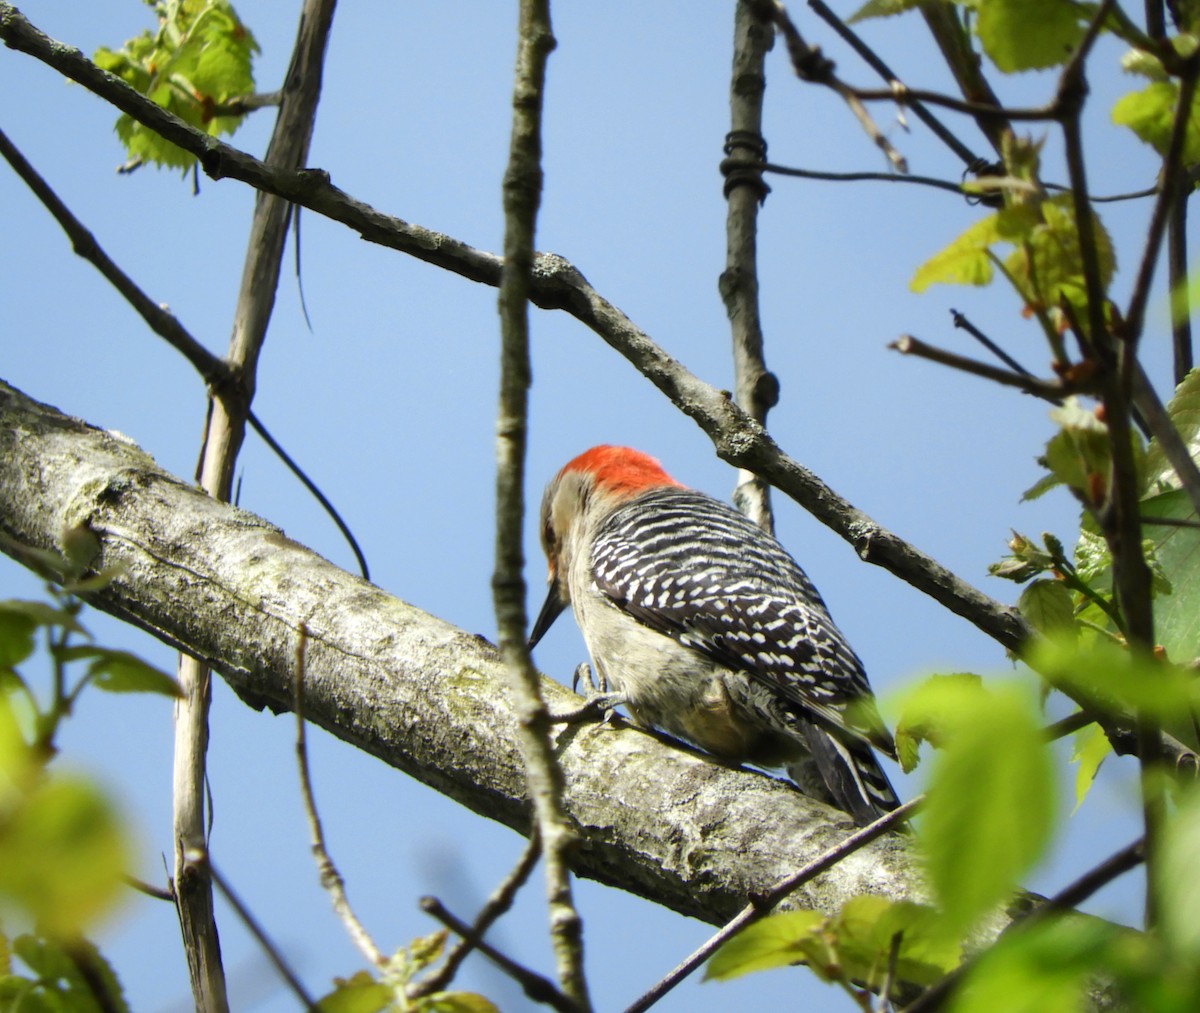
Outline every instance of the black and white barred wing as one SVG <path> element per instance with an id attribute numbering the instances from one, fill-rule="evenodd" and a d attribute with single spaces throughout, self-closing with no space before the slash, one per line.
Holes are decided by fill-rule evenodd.
<path id="1" fill-rule="evenodd" d="M 647 493 L 612 514 L 598 532 L 592 550 L 592 568 L 597 588 L 616 606 L 644 625 L 702 653 L 730 669 L 742 671 L 824 727 L 894 755 L 893 743 L 877 714 L 863 667 L 829 616 L 816 588 L 778 542 L 734 509 L 695 491 L 672 488 Z"/>

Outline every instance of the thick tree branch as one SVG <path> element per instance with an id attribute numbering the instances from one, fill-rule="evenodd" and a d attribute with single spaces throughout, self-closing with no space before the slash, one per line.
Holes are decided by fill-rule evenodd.
<path id="1" fill-rule="evenodd" d="M 91 602 L 209 663 L 251 705 L 285 711 L 294 706 L 293 659 L 302 622 L 308 629 L 305 674 L 305 717 L 483 815 L 529 834 L 530 808 L 502 660 L 491 643 L 425 614 L 320 558 L 252 515 L 216 501 L 191 485 L 166 474 L 130 442 L 65 416 L 0 383 L 0 549 L 27 565 L 36 565 L 30 550 L 57 549 L 64 529 L 84 525 L 96 535 L 100 549 L 91 567 L 121 566 L 121 575 Z M 580 873 L 719 925 L 741 910 L 749 894 L 760 893 L 853 832 L 849 818 L 764 775 L 731 769 L 628 726 L 555 726 L 555 747 L 565 775 L 567 813 L 584 840 L 576 859 Z M 925 896 L 915 864 L 902 840 L 889 836 L 799 890 L 793 903 L 831 912 L 862 891 L 915 899 Z M 556 711 L 579 701 L 558 683 L 542 679 L 541 692 Z"/>

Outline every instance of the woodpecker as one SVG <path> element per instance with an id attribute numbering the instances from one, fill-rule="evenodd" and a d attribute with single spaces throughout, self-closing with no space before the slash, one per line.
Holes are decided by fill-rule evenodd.
<path id="1" fill-rule="evenodd" d="M 655 727 L 728 761 L 785 769 L 803 791 L 831 801 L 862 825 L 897 807 L 898 800 L 871 747 L 895 759 L 895 743 L 880 718 L 862 664 L 832 620 L 815 586 L 780 543 L 736 510 L 671 478 L 654 458 L 627 447 L 597 446 L 569 461 L 548 485 L 541 505 L 541 538 L 549 568 L 549 593 L 530 635 L 532 648 L 569 604 L 583 635 L 607 706 L 624 704 L 636 723 Z"/>

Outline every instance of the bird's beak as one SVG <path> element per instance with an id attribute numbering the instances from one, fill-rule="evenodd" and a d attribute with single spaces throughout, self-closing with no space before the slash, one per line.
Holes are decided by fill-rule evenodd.
<path id="1" fill-rule="evenodd" d="M 527 646 L 532 650 L 549 629 L 560 614 L 564 611 L 567 603 L 562 600 L 559 593 L 557 580 L 552 579 L 546 599 L 538 616 L 533 625 Z"/>

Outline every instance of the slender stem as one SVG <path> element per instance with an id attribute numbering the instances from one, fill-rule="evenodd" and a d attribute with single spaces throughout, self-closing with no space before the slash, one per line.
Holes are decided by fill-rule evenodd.
<path id="1" fill-rule="evenodd" d="M 1172 314 L 1172 325 L 1174 377 L 1176 385 L 1182 382 L 1193 366 L 1193 355 L 1187 247 L 1187 203 L 1190 192 L 1176 183 L 1178 196 L 1173 204 L 1168 224 L 1168 235 L 1167 239 L 1169 284 Z"/>
<path id="2" fill-rule="evenodd" d="M 327 846 L 312 787 L 306 741 L 306 723 L 304 715 L 304 701 L 308 627 L 301 623 L 296 649 L 294 675 L 294 709 L 296 720 L 296 736 L 295 749 L 303 803 L 312 841 L 311 847 L 318 869 L 321 886 L 329 893 L 335 913 L 342 922 L 351 940 L 367 960 L 379 970 L 387 969 L 388 961 L 352 909 L 345 891 L 344 880 L 332 859 Z"/>
<path id="3" fill-rule="evenodd" d="M 627 1008 L 624 1013 L 643 1013 L 689 975 L 726 941 L 753 923 L 767 916 L 788 894 L 911 817 L 924 801 L 924 796 L 918 796 L 866 826 L 856 831 L 754 900 L 696 950 Z"/>
<path id="4" fill-rule="evenodd" d="M 912 355 L 991 380 L 1002 385 L 1013 387 L 1053 403 L 1061 403 L 1062 397 L 1072 392 L 1059 382 L 1043 380 L 1029 375 L 1010 371 L 930 345 L 910 335 L 903 335 L 888 346 L 904 355 Z"/>
<path id="5" fill-rule="evenodd" d="M 551 938 L 561 990 L 579 1010 L 591 1009 L 583 965 L 582 923 L 573 901 L 568 857 L 577 843 L 563 810 L 563 779 L 550 738 L 552 727 L 527 644 L 522 542 L 524 509 L 524 473 L 530 376 L 528 307 L 533 266 L 535 229 L 542 188 L 541 125 L 546 64 L 555 43 L 551 30 L 548 0 L 521 0 L 512 104 L 512 128 L 509 158 L 502 185 L 505 220 L 504 255 L 498 298 L 501 332 L 501 376 L 497 424 L 496 535 L 493 593 L 501 652 L 513 691 L 520 747 L 525 766 L 533 818 L 543 848 Z"/>
<path id="6" fill-rule="evenodd" d="M 580 1008 L 572 998 L 564 994 L 549 980 L 524 967 L 479 938 L 471 926 L 458 918 L 433 897 L 424 897 L 420 903 L 420 908 L 466 940 L 470 940 L 472 945 L 521 986 L 527 995 L 533 1002 L 546 1005 L 563 1013 L 575 1013 Z"/>
<path id="7" fill-rule="evenodd" d="M 204 815 L 211 674 L 208 668 L 190 655 L 181 655 L 178 671 L 182 696 L 176 706 L 173 831 L 177 904 L 197 1009 L 219 1013 L 228 1009 L 211 889 L 211 869 L 206 860 L 197 864 L 190 856 L 208 854 Z M 227 361 L 239 382 L 212 392 L 198 470 L 199 484 L 214 498 L 227 502 L 254 389 L 257 362 L 272 311 L 289 219 L 289 204 L 277 196 L 264 196 L 255 203 Z M 322 64 L 336 0 L 305 0 L 279 111 L 265 160 L 268 164 L 290 168 L 305 164 L 321 86 Z"/>
<path id="8" fill-rule="evenodd" d="M 318 1007 L 280 951 L 267 934 L 261 924 L 232 888 L 231 884 L 209 863 L 209 874 L 227 901 L 233 908 L 247 929 L 263 949 L 272 964 L 304 1008 L 311 1013 L 318 1013 Z"/>
<path id="9" fill-rule="evenodd" d="M 442 966 L 408 991 L 408 999 L 415 1000 L 443 990 L 453 979 L 460 965 L 472 951 L 478 948 L 478 944 L 492 924 L 511 908 L 516 895 L 532 873 L 541 854 L 540 838 L 535 832 L 528 842 L 518 863 L 488 899 L 472 924 L 470 934 L 461 936 L 458 944 L 448 953 Z"/>
<path id="10" fill-rule="evenodd" d="M 809 7 L 820 17 L 891 87 L 902 86 L 898 77 L 886 63 L 843 21 L 821 0 L 808 0 Z M 914 100 L 907 103 L 908 107 L 970 170 L 979 165 L 984 161 L 966 146 L 919 101 Z"/>
<path id="11" fill-rule="evenodd" d="M 771 48 L 774 34 L 770 24 L 759 17 L 757 4 L 750 0 L 739 0 L 735 7 L 734 48 L 730 93 L 731 127 L 727 143 L 728 160 L 722 165 L 726 175 L 726 266 L 718 283 L 732 331 L 735 400 L 764 429 L 768 412 L 778 401 L 778 379 L 766 368 L 758 298 L 757 239 L 757 214 L 767 191 L 757 167 L 765 157 L 766 143 L 761 136 L 766 52 Z M 768 485 L 754 473 L 740 468 L 732 500 L 739 509 L 768 532 L 775 530 Z"/>

